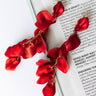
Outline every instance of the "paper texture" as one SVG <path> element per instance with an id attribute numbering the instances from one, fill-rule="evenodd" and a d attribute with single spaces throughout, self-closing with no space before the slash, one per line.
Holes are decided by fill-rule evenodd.
<path id="1" fill-rule="evenodd" d="M 47 37 L 47 41 L 49 49 L 50 49 L 57 46 L 61 46 L 64 41 L 73 33 L 73 30 L 78 19 L 81 18 L 82 14 L 89 17 L 89 28 L 86 30 L 78 33 L 79 36 L 81 40 L 81 44 L 78 48 L 73 51 L 70 52 L 68 58 L 68 62 L 70 66 L 70 68 L 67 74 L 62 73 L 61 71 L 57 70 L 57 75 L 61 90 L 63 92 L 64 96 L 96 96 L 96 58 L 96 0 L 62 0 L 63 3 L 65 7 L 65 12 L 58 18 L 56 23 L 50 26 L 50 28 Z M 50 12 L 52 11 L 52 6 L 57 2 L 54 0 L 41 0 L 42 2 L 42 6 Z M 40 10 L 42 9 L 41 7 Z"/>

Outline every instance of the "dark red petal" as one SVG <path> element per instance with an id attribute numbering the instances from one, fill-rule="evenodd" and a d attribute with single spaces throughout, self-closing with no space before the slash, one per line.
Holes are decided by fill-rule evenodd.
<path id="1" fill-rule="evenodd" d="M 68 53 L 68 51 L 66 49 L 65 43 L 60 47 L 59 54 L 62 56 L 67 57 Z"/>
<path id="2" fill-rule="evenodd" d="M 24 39 L 24 40 L 18 43 L 22 48 L 25 48 L 25 44 L 24 43 L 28 41 L 28 39 Z"/>
<path id="3" fill-rule="evenodd" d="M 46 64 L 48 65 L 43 65 L 38 67 L 36 74 L 38 76 L 42 76 L 40 75 L 46 74 L 54 70 L 50 64 Z"/>
<path id="4" fill-rule="evenodd" d="M 47 33 L 48 29 L 44 30 L 36 29 L 34 32 L 34 36 L 35 36 L 40 32 L 43 38 L 45 38 Z"/>
<path id="5" fill-rule="evenodd" d="M 47 34 L 48 30 L 47 28 L 45 31 L 44 29 L 44 34 L 43 32 L 42 37 L 44 37 L 45 38 Z"/>
<path id="6" fill-rule="evenodd" d="M 17 57 L 22 56 L 23 52 L 23 51 L 22 47 L 18 44 L 15 45 L 10 47 L 8 47 L 6 53 L 5 51 L 5 56 L 10 57 Z"/>
<path id="7" fill-rule="evenodd" d="M 40 66 L 46 64 L 50 63 L 50 61 L 41 59 L 37 62 L 35 63 Z"/>
<path id="8" fill-rule="evenodd" d="M 63 73 L 67 73 L 67 72 L 69 68 L 69 66 L 65 58 L 63 57 L 59 57 L 61 58 L 58 58 L 57 64 L 57 68 L 63 72 Z"/>
<path id="9" fill-rule="evenodd" d="M 36 40 L 35 44 L 37 49 L 36 50 L 37 54 L 38 53 L 44 52 L 45 53 L 47 49 L 47 46 L 44 40 L 40 35 Z"/>
<path id="10" fill-rule="evenodd" d="M 6 62 L 5 69 L 8 70 L 14 71 L 20 62 L 21 61 L 20 57 L 16 57 L 14 58 L 10 58 L 6 60 Z"/>
<path id="11" fill-rule="evenodd" d="M 64 7 L 61 1 L 56 2 L 58 3 L 53 7 L 53 16 L 54 18 L 60 16 L 64 11 Z"/>
<path id="12" fill-rule="evenodd" d="M 54 70 L 50 72 L 50 73 L 54 74 L 55 72 L 55 67 Z"/>
<path id="13" fill-rule="evenodd" d="M 51 62 L 55 63 L 56 59 L 52 58 L 50 58 L 50 60 Z"/>
<path id="14" fill-rule="evenodd" d="M 51 80 L 50 83 L 49 81 L 45 87 L 44 87 L 42 91 L 44 96 L 54 96 L 56 91 L 55 88 L 55 82 L 54 84 Z"/>
<path id="15" fill-rule="evenodd" d="M 35 55 L 36 51 L 36 47 L 35 47 L 34 43 L 31 42 L 29 43 L 25 46 L 23 55 L 21 56 L 25 59 L 30 58 Z"/>
<path id="16" fill-rule="evenodd" d="M 73 33 L 65 43 L 66 49 L 68 51 L 70 51 L 76 49 L 80 44 L 80 40 L 77 34 L 75 33 Z"/>
<path id="17" fill-rule="evenodd" d="M 44 30 L 48 28 L 52 23 L 56 22 L 55 18 L 54 18 L 50 15 L 48 11 L 44 10 L 46 11 L 40 11 L 37 15 L 37 22 L 35 24 L 40 30 Z"/>
<path id="18" fill-rule="evenodd" d="M 36 36 L 40 31 L 41 30 L 37 28 L 34 32 L 34 36 Z"/>
<path id="19" fill-rule="evenodd" d="M 55 59 L 57 58 L 59 50 L 59 48 L 53 48 L 49 50 L 47 54 L 47 57 Z"/>
<path id="20" fill-rule="evenodd" d="M 39 79 L 37 80 L 37 84 L 43 84 L 55 78 L 55 77 L 52 73 L 48 73 L 48 74 L 41 75 Z"/>
<path id="21" fill-rule="evenodd" d="M 74 29 L 76 31 L 82 31 L 88 28 L 89 24 L 89 20 L 88 17 L 84 17 L 84 18 L 79 19 Z"/>

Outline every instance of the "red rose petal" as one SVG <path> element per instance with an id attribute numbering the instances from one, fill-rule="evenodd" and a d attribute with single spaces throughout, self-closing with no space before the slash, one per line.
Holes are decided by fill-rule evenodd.
<path id="1" fill-rule="evenodd" d="M 66 49 L 65 42 L 60 48 L 59 54 L 62 56 L 67 57 L 68 53 L 68 51 Z"/>
<path id="2" fill-rule="evenodd" d="M 22 47 L 18 44 L 15 45 L 7 48 L 7 49 L 5 53 L 5 56 L 10 57 L 17 57 L 22 56 L 23 52 L 23 51 Z"/>
<path id="3" fill-rule="evenodd" d="M 38 76 L 42 76 L 40 75 L 46 74 L 54 70 L 50 64 L 46 64 L 48 65 L 43 65 L 38 67 L 36 74 Z"/>
<path id="4" fill-rule="evenodd" d="M 37 28 L 34 32 L 34 36 L 36 36 L 40 31 L 41 30 Z"/>
<path id="5" fill-rule="evenodd" d="M 44 30 L 36 29 L 34 32 L 34 36 L 36 36 L 40 31 L 42 36 L 44 38 L 45 38 L 47 33 L 48 29 Z M 42 32 L 43 30 L 43 34 Z"/>
<path id="6" fill-rule="evenodd" d="M 21 56 L 25 59 L 30 58 L 35 55 L 36 51 L 36 47 L 35 47 L 34 43 L 31 42 L 29 43 L 25 46 L 23 55 Z"/>
<path id="7" fill-rule="evenodd" d="M 64 11 L 64 7 L 61 1 L 56 2 L 58 3 L 53 7 L 53 16 L 54 18 L 60 16 Z"/>
<path id="8" fill-rule="evenodd" d="M 84 18 L 79 19 L 74 29 L 76 31 L 82 31 L 88 28 L 89 24 L 89 20 L 88 17 L 84 17 Z"/>
<path id="9" fill-rule="evenodd" d="M 80 40 L 77 34 L 75 32 L 74 35 L 73 33 L 65 43 L 66 49 L 68 51 L 70 51 L 76 49 L 80 44 Z"/>
<path id="10" fill-rule="evenodd" d="M 38 53 L 44 52 L 45 53 L 47 49 L 47 46 L 44 40 L 40 35 L 36 40 L 35 44 L 37 49 L 36 50 L 37 54 Z"/>
<path id="11" fill-rule="evenodd" d="M 6 60 L 6 62 L 5 69 L 8 70 L 14 71 L 20 62 L 21 61 L 20 57 L 16 57 L 14 58 L 10 58 Z"/>
<path id="12" fill-rule="evenodd" d="M 57 68 L 63 72 L 63 73 L 67 73 L 67 72 L 69 68 L 69 66 L 65 58 L 63 57 L 59 57 L 61 58 L 58 58 L 57 64 Z"/>
<path id="13" fill-rule="evenodd" d="M 50 60 L 51 62 L 55 63 L 56 59 L 52 58 L 50 58 Z"/>
<path id="14" fill-rule="evenodd" d="M 56 22 L 55 18 L 52 17 L 49 13 L 49 12 L 45 10 L 46 11 L 42 11 L 37 14 L 37 20 L 38 20 L 35 24 L 40 30 L 44 30 L 48 28 L 51 24 Z"/>
<path id="15" fill-rule="evenodd" d="M 50 83 L 49 81 L 45 87 L 44 87 L 42 91 L 44 96 L 54 96 L 56 91 L 55 88 L 55 82 L 54 84 L 51 80 Z"/>
<path id="16" fill-rule="evenodd" d="M 47 73 L 49 74 L 45 74 L 41 76 L 40 77 L 37 81 L 37 84 L 43 84 L 55 78 L 55 76 L 51 73 Z"/>
<path id="17" fill-rule="evenodd" d="M 59 48 L 53 48 L 49 50 L 47 54 L 47 57 L 55 59 L 57 58 L 59 50 Z"/>
<path id="18" fill-rule="evenodd" d="M 49 73 L 54 74 L 55 72 L 55 68 Z"/>
<path id="19" fill-rule="evenodd" d="M 25 44 L 24 43 L 28 41 L 28 39 L 24 39 L 24 40 L 18 43 L 20 46 L 20 47 L 25 48 Z"/>
<path id="20" fill-rule="evenodd" d="M 35 63 L 40 66 L 46 64 L 50 63 L 50 61 L 41 59 L 37 62 Z"/>

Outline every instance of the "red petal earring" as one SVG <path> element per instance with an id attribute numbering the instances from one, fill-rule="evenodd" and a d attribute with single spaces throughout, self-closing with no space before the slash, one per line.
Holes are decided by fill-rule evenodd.
<path id="1" fill-rule="evenodd" d="M 34 24 L 38 27 L 37 28 L 34 32 L 34 37 L 32 37 L 32 38 L 28 40 L 29 39 L 25 39 L 17 44 L 7 48 L 6 52 L 5 53 L 5 57 L 6 55 L 9 59 L 6 62 L 5 69 L 7 70 L 11 70 L 11 71 L 16 69 L 16 68 L 19 64 L 20 63 L 20 59 L 17 60 L 17 58 L 19 58 L 23 57 L 23 59 L 27 59 L 32 57 L 37 53 L 45 52 L 43 53 L 45 53 L 47 49 L 47 45 L 46 44 L 45 39 L 48 29 L 48 27 L 52 24 L 56 22 L 56 17 L 60 16 L 64 11 L 64 9 L 63 5 L 60 1 L 54 6 L 53 11 L 53 16 L 51 16 L 49 12 L 47 10 L 43 11 L 40 11 L 37 15 L 37 22 Z"/>
<path id="2" fill-rule="evenodd" d="M 81 43 L 79 38 L 77 32 L 82 31 L 88 28 L 89 24 L 89 20 L 88 17 L 84 17 L 78 20 L 76 25 L 74 29 L 74 33 L 68 38 L 68 40 L 63 43 L 60 48 L 53 48 L 48 51 L 47 56 L 49 59 L 50 57 L 50 61 L 44 60 L 42 60 L 42 59 L 37 62 L 37 65 L 40 65 L 43 67 L 40 69 L 40 66 L 39 66 L 36 74 L 39 73 L 38 77 L 39 76 L 40 76 L 38 80 L 37 81 L 38 84 L 43 84 L 47 82 L 48 82 L 46 86 L 43 89 L 43 95 L 46 96 L 54 96 L 55 92 L 55 78 L 54 78 L 56 74 L 56 70 L 57 68 L 64 73 L 68 73 L 67 72 L 69 69 L 69 64 L 67 62 L 67 56 L 69 52 L 70 51 L 71 51 L 77 48 L 80 44 Z M 45 69 L 47 69 L 46 65 L 47 66 L 50 66 L 46 72 Z"/>

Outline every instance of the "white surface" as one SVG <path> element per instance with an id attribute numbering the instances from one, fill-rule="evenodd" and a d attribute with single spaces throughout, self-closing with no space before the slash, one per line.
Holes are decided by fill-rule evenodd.
<path id="1" fill-rule="evenodd" d="M 32 18 L 30 11 L 28 7 L 27 1 L 25 0 L 0 0 L 0 96 L 43 96 L 42 93 L 42 88 L 45 86 L 41 85 L 43 86 L 36 84 L 36 82 L 37 78 L 35 74 L 37 69 L 37 65 L 36 67 L 35 63 L 37 60 L 38 59 L 43 58 L 44 55 L 43 54 L 37 55 L 32 58 L 25 60 L 23 59 L 15 71 L 6 71 L 5 68 L 5 62 L 7 58 L 4 55 L 5 52 L 7 48 L 8 47 L 15 44 L 24 39 L 27 38 L 27 39 L 32 37 L 33 35 L 34 29 L 35 31 L 35 26 L 33 25 Z"/>

